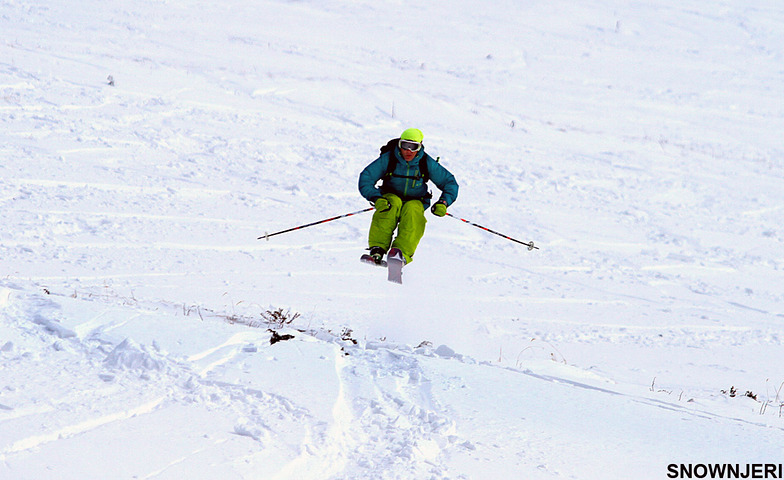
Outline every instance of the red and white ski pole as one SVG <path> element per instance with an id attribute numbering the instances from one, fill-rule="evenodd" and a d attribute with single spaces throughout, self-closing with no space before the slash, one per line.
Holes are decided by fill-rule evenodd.
<path id="1" fill-rule="evenodd" d="M 357 211 L 314 222 L 308 224 L 295 227 L 291 228 L 281 231 L 269 234 L 266 234 L 257 238 L 258 239 L 265 239 L 269 240 L 269 237 L 297 230 L 324 223 L 355 215 L 369 211 L 374 210 L 373 206 L 365 209 Z"/>
<path id="2" fill-rule="evenodd" d="M 497 235 L 509 240 L 527 246 L 529 251 L 534 249 L 538 249 L 540 248 L 534 245 L 533 241 L 528 242 L 524 242 L 503 234 L 495 231 L 483 226 L 477 224 L 465 219 L 455 216 L 450 213 L 446 213 L 446 215 L 486 231 L 493 234 Z"/>

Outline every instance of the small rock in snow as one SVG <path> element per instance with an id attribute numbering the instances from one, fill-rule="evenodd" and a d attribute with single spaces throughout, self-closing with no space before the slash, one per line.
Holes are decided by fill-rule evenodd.
<path id="1" fill-rule="evenodd" d="M 445 345 L 440 345 L 435 351 L 434 353 L 439 356 L 443 358 L 451 358 L 455 356 L 455 351 L 449 347 Z"/>

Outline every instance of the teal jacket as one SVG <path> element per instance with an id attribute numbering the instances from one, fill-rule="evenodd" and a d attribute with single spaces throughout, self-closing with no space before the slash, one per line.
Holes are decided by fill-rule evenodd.
<path id="1" fill-rule="evenodd" d="M 423 147 L 411 162 L 407 162 L 402 158 L 398 146 L 388 152 L 384 153 L 364 169 L 359 176 L 358 187 L 362 196 L 372 202 L 386 193 L 392 193 L 399 196 L 404 200 L 418 199 L 422 201 L 425 208 L 429 207 L 431 199 L 427 184 L 421 177 L 419 169 L 420 161 L 427 162 L 427 171 L 430 179 L 442 192 L 438 201 L 444 201 L 448 207 L 457 199 L 459 186 L 453 174 L 426 153 Z M 392 176 L 386 179 L 381 188 L 376 185 L 386 173 L 390 160 L 396 163 Z"/>

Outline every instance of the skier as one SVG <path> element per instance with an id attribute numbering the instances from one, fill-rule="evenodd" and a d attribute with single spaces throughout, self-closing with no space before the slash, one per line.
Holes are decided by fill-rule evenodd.
<path id="1" fill-rule="evenodd" d="M 432 180 L 441 191 L 440 197 L 432 206 L 431 211 L 435 216 L 444 217 L 448 208 L 457 198 L 459 186 L 453 174 L 426 153 L 423 144 L 423 134 L 419 129 L 410 128 L 402 132 L 400 138 L 391 140 L 381 150 L 381 155 L 360 173 L 358 183 L 360 194 L 372 203 L 375 209 L 368 234 L 369 255 L 377 265 L 384 265 L 383 257 L 389 249 L 388 258 L 406 264 L 412 262 L 415 251 L 424 233 L 426 221 L 423 211 L 430 206 L 432 195 L 428 190 L 427 181 Z M 397 237 L 392 238 L 397 228 Z M 379 179 L 383 183 L 377 187 Z"/>

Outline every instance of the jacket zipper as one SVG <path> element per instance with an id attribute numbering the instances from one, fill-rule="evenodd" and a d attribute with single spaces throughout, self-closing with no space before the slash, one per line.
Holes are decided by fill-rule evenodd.
<path id="1" fill-rule="evenodd" d="M 410 177 L 410 162 L 406 162 L 406 168 L 407 166 L 405 185 L 404 192 L 404 196 L 408 198 L 408 195 L 409 185 L 412 180 Z"/>

